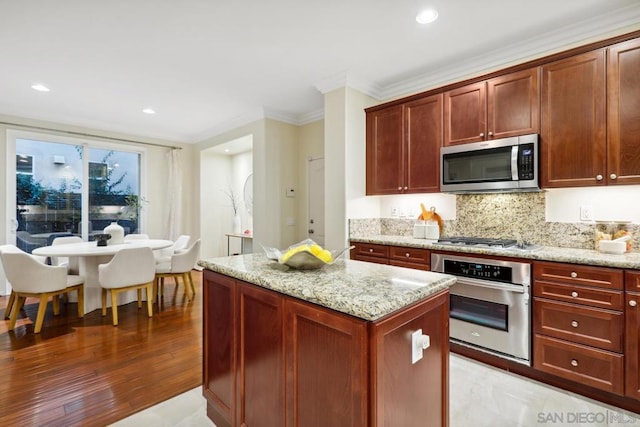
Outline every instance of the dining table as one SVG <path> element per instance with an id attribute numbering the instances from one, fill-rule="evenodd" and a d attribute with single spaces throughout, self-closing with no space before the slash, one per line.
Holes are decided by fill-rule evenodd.
<path id="1" fill-rule="evenodd" d="M 142 247 L 148 247 L 155 251 L 173 246 L 172 240 L 154 239 L 134 240 L 122 243 L 103 246 L 98 246 L 95 241 L 41 247 L 32 251 L 34 255 L 50 257 L 78 257 L 79 274 L 84 277 L 84 308 L 85 314 L 101 308 L 101 289 L 98 274 L 98 266 L 109 262 L 115 254 L 125 248 Z M 132 291 L 118 293 L 118 305 L 126 304 L 137 300 L 137 293 Z M 110 301 L 106 301 L 109 307 Z"/>

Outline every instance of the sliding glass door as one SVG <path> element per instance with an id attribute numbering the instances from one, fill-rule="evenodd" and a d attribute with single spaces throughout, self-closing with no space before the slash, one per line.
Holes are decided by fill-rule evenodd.
<path id="1" fill-rule="evenodd" d="M 124 150 L 121 146 L 104 144 L 53 137 L 23 136 L 16 131 L 16 138 L 9 138 L 8 149 L 7 193 L 8 215 L 11 225 L 8 235 L 15 234 L 15 245 L 28 252 L 38 247 L 48 245 L 57 237 L 69 235 L 79 235 L 85 240 L 92 240 L 92 235 L 99 233 L 112 222 L 116 221 L 124 227 L 126 234 L 140 232 L 140 208 L 144 199 L 141 194 L 140 176 L 141 152 Z"/>

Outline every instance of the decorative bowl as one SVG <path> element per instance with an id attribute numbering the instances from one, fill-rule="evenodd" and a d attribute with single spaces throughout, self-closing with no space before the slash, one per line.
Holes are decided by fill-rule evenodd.
<path id="1" fill-rule="evenodd" d="M 263 247 L 267 258 L 294 269 L 301 270 L 312 270 L 319 269 L 326 265 L 333 264 L 339 256 L 349 249 L 348 247 L 341 250 L 326 251 L 332 256 L 327 262 L 325 252 L 325 259 L 320 258 L 310 249 L 315 245 L 321 249 L 311 238 L 306 240 L 291 246 L 281 252 L 278 248 Z M 290 251 L 294 251 L 293 255 L 287 255 Z"/>

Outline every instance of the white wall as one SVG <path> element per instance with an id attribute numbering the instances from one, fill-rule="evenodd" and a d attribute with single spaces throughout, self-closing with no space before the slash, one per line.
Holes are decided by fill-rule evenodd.
<path id="1" fill-rule="evenodd" d="M 297 196 L 298 200 L 297 207 L 297 213 L 296 242 L 305 239 L 307 235 L 309 215 L 308 208 L 308 188 L 309 184 L 308 179 L 308 160 L 311 158 L 319 158 L 324 157 L 324 120 L 320 120 L 299 127 L 298 133 L 299 137 L 297 164 L 300 165 L 298 172 L 297 183 Z"/>
<path id="2" fill-rule="evenodd" d="M 546 222 L 564 222 L 575 223 L 580 222 L 580 206 L 589 206 L 593 207 L 593 220 L 625 220 L 640 224 L 640 185 L 625 185 L 621 186 L 614 186 L 579 188 L 557 189 L 546 190 Z"/>

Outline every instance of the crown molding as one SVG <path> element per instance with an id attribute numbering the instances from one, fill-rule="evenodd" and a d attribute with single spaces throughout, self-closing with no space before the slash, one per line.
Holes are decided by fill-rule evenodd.
<path id="1" fill-rule="evenodd" d="M 381 96 L 383 92 L 381 87 L 377 84 L 360 79 L 348 74 L 347 72 L 342 72 L 328 77 L 313 85 L 314 87 L 324 95 L 334 90 L 345 87 L 350 87 L 378 100 L 382 99 Z"/>
<path id="2" fill-rule="evenodd" d="M 582 44 L 587 40 L 601 40 L 632 31 L 631 26 L 640 27 L 640 3 L 610 13 L 578 22 L 560 29 L 543 33 L 536 37 L 510 44 L 499 49 L 488 52 L 484 52 L 473 57 L 467 57 L 456 62 L 446 64 L 422 71 L 419 75 L 383 86 L 380 99 L 386 100 L 396 98 L 442 86 L 446 84 L 494 71 L 514 63 L 523 62 L 541 57 Z"/>

